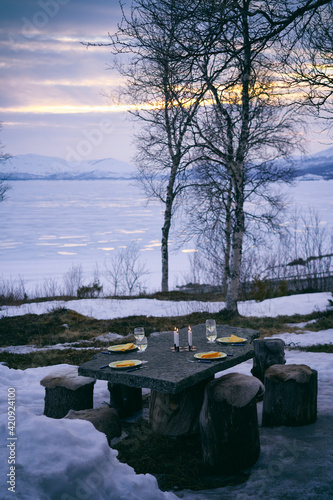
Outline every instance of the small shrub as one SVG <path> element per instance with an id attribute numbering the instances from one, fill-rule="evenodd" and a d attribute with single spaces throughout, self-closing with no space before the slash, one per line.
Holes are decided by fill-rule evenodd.
<path id="1" fill-rule="evenodd" d="M 272 294 L 271 285 L 270 287 L 269 281 L 268 283 L 266 279 L 261 279 L 258 277 L 254 277 L 253 284 L 253 296 L 256 301 L 262 301 L 268 298 L 271 298 Z"/>
<path id="2" fill-rule="evenodd" d="M 329 307 L 332 307 L 333 305 L 333 300 L 332 299 L 328 299 L 329 305 Z M 333 292 L 331 292 L 332 298 L 333 296 Z"/>
<path id="3" fill-rule="evenodd" d="M 0 276 L 0 306 L 5 305 L 18 305 L 27 300 L 28 298 L 25 288 L 24 280 L 19 276 L 17 280 L 11 279 L 4 279 L 3 276 Z"/>
<path id="4" fill-rule="evenodd" d="M 77 296 L 79 299 L 86 298 L 94 298 L 99 297 L 103 290 L 103 285 L 101 285 L 98 281 L 91 284 L 90 284 L 86 286 L 82 286 L 78 288 L 77 292 Z"/>
<path id="5" fill-rule="evenodd" d="M 65 290 L 64 291 L 65 294 L 71 296 L 75 296 L 75 291 L 76 291 L 82 286 L 83 276 L 83 272 L 81 264 L 77 264 L 79 265 L 72 265 L 72 266 L 63 277 Z"/>
<path id="6" fill-rule="evenodd" d="M 278 289 L 278 296 L 283 297 L 281 296 L 286 296 L 288 293 L 287 280 L 283 279 L 279 284 Z"/>

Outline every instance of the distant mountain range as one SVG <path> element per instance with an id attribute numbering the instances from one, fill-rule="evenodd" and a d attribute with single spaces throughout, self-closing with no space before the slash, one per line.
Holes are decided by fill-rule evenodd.
<path id="1" fill-rule="evenodd" d="M 10 180 L 91 180 L 95 179 L 122 180 L 134 179 L 136 173 L 135 168 L 131 165 L 125 162 L 111 158 L 102 159 L 77 162 L 68 162 L 64 159 L 53 157 L 29 154 L 13 156 L 3 164 L 2 169 L 4 176 Z"/>
<path id="2" fill-rule="evenodd" d="M 296 177 L 300 177 L 306 180 L 326 179 L 325 180 L 333 179 L 333 146 L 327 149 L 315 154 L 302 157 L 294 157 L 295 164 L 296 168 Z"/>
<path id="3" fill-rule="evenodd" d="M 68 162 L 62 158 L 44 156 L 31 154 L 13 156 L 3 164 L 2 169 L 4 176 L 10 180 L 92 180 L 96 179 L 115 180 L 126 180 L 133 179 L 136 174 L 135 168 L 131 165 L 125 162 L 111 158 L 102 159 L 77 162 Z M 329 148 L 316 154 L 300 157 L 292 156 L 292 160 L 296 168 L 296 178 L 306 180 L 313 180 L 322 179 L 326 180 L 333 179 L 333 147 Z"/>

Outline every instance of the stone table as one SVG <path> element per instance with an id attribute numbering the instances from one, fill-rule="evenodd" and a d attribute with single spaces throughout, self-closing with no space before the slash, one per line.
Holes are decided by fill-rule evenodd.
<path id="1" fill-rule="evenodd" d="M 180 344 L 183 348 L 183 352 L 174 352 L 170 349 L 173 345 L 173 332 L 164 332 L 148 336 L 148 346 L 145 352 L 140 353 L 136 351 L 127 353 L 97 354 L 89 361 L 80 366 L 78 371 L 80 375 L 108 381 L 111 397 L 111 405 L 119 408 L 124 417 L 140 408 L 141 394 L 141 388 L 150 388 L 152 392 L 151 397 L 150 420 L 154 421 L 153 417 L 157 406 L 160 414 L 168 415 L 168 407 L 177 408 L 176 414 L 181 415 L 180 406 L 190 407 L 189 399 L 195 400 L 196 412 L 200 405 L 206 383 L 214 377 L 215 373 L 228 369 L 253 357 L 254 353 L 252 341 L 259 336 L 259 332 L 251 329 L 246 329 L 217 324 L 217 337 L 227 337 L 232 334 L 248 339 L 244 345 L 223 345 L 216 342 L 208 343 L 205 336 L 205 324 L 192 326 L 193 344 L 196 348 L 195 353 L 184 350 L 187 345 L 187 328 L 179 330 Z M 137 359 L 149 362 L 142 368 L 130 372 L 109 368 L 99 368 L 110 362 L 129 359 Z M 190 363 L 196 353 L 210 350 L 223 352 L 230 355 L 225 358 L 207 363 Z M 162 420 L 163 416 L 159 415 L 158 420 Z M 193 427 L 197 426 L 197 417 Z"/>

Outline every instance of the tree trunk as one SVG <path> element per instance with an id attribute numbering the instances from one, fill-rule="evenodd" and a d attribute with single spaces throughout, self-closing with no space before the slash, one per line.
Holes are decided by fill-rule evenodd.
<path id="1" fill-rule="evenodd" d="M 230 264 L 231 242 L 231 236 L 232 222 L 231 217 L 232 195 L 232 184 L 230 180 L 228 192 L 227 202 L 225 207 L 226 211 L 226 225 L 225 234 L 226 242 L 225 247 L 224 264 L 224 268 L 222 286 L 222 292 L 225 296 L 227 293 L 228 285 L 228 281 L 230 274 Z"/>
<path id="2" fill-rule="evenodd" d="M 163 435 L 172 436 L 191 435 L 199 431 L 199 417 L 203 400 L 205 387 L 211 379 L 207 379 L 195 385 L 176 394 L 163 393 L 151 390 L 151 394 L 149 416 L 150 423 L 153 431 Z"/>
<path id="3" fill-rule="evenodd" d="M 244 164 L 246 160 L 246 152 L 248 147 L 248 143 L 250 127 L 250 102 L 249 85 L 251 73 L 251 46 L 249 37 L 248 14 L 246 6 L 242 12 L 242 31 L 244 44 L 243 53 L 242 96 L 241 113 L 241 128 L 235 160 L 230 166 L 230 172 L 233 183 L 235 210 L 235 219 L 232 237 L 232 249 L 230 271 L 230 279 L 228 285 L 228 291 L 226 301 L 226 306 L 227 310 L 234 313 L 238 313 L 237 304 L 239 291 L 242 257 L 243 238 L 245 229 L 244 204 Z"/>
<path id="4" fill-rule="evenodd" d="M 253 344 L 254 350 L 253 367 L 251 370 L 252 375 L 256 377 L 263 382 L 264 382 L 265 373 L 268 368 L 273 365 L 286 363 L 284 350 L 285 344 L 282 339 L 277 339 L 271 338 L 269 339 L 254 339 Z"/>
<path id="5" fill-rule="evenodd" d="M 230 373 L 211 382 L 207 385 L 203 404 L 200 416 L 200 430 L 204 464 L 219 473 L 233 472 L 250 467 L 259 459 L 260 445 L 256 399 L 257 395 L 263 393 L 263 384 L 253 377 L 236 373 Z"/>
<path id="6" fill-rule="evenodd" d="M 262 426 L 298 426 L 311 424 L 315 422 L 317 418 L 317 406 L 318 376 L 317 371 L 312 369 L 306 365 L 287 364 L 285 365 L 273 365 L 266 371 L 265 378 L 265 389 L 263 405 Z"/>
<path id="7" fill-rule="evenodd" d="M 242 256 L 242 250 L 244 231 L 244 218 L 243 203 L 244 205 L 242 175 L 238 175 L 238 179 L 234 182 L 235 200 L 236 207 L 235 210 L 235 220 L 232 235 L 232 247 L 230 263 L 230 274 L 228 282 L 228 287 L 226 301 L 226 309 L 231 312 L 238 313 L 237 305 L 239 290 Z"/>
<path id="8" fill-rule="evenodd" d="M 95 381 L 84 385 L 74 390 L 68 389 L 65 387 L 59 386 L 52 388 L 45 387 L 45 396 L 44 415 L 51 418 L 59 419 L 65 417 L 70 410 L 84 410 L 93 408 L 93 390 Z"/>
<path id="9" fill-rule="evenodd" d="M 175 183 L 176 175 L 179 165 L 179 161 L 175 161 L 173 158 L 173 165 L 171 171 L 166 195 L 164 217 L 164 224 L 162 228 L 161 255 L 162 253 L 162 276 L 161 291 L 164 292 L 168 291 L 168 275 L 169 277 L 168 268 L 168 241 L 171 224 L 173 203 L 175 197 L 174 188 Z M 172 150 L 170 146 L 170 155 L 172 155 Z"/>
<path id="10" fill-rule="evenodd" d="M 168 292 L 168 274 L 169 276 L 168 267 L 168 240 L 169 232 L 171 224 L 171 215 L 167 217 L 167 210 L 166 208 L 164 217 L 165 221 L 162 230 L 161 250 L 162 264 L 162 275 L 161 292 Z"/>

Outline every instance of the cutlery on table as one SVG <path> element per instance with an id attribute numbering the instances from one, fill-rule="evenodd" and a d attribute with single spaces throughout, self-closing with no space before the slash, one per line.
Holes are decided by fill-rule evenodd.
<path id="1" fill-rule="evenodd" d="M 199 359 L 197 360 L 188 360 L 188 362 L 195 363 L 212 363 L 212 361 L 207 359 Z"/>
<path id="2" fill-rule="evenodd" d="M 189 362 L 194 363 L 211 363 L 216 360 L 204 359 L 198 359 L 196 360 L 188 360 Z M 227 354 L 227 356 L 233 356 L 233 354 Z M 220 360 L 222 361 L 224 358 L 219 359 L 219 357 L 217 360 Z"/>
<path id="3" fill-rule="evenodd" d="M 135 366 L 137 367 L 130 368 L 124 371 L 129 372 L 130 372 L 140 369 L 145 368 L 145 367 L 141 365 L 139 366 Z"/>

